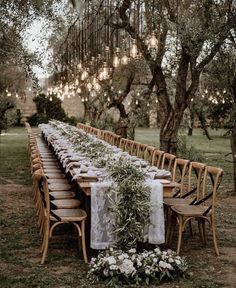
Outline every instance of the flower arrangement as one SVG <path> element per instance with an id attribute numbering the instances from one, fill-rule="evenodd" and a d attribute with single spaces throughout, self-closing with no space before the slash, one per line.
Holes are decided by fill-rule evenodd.
<path id="1" fill-rule="evenodd" d="M 161 251 L 158 247 L 151 251 L 145 251 L 138 253 L 135 249 L 131 249 L 126 252 L 119 250 L 115 250 L 111 249 L 100 253 L 97 257 L 92 259 L 89 265 L 90 269 L 88 273 L 88 278 L 94 283 L 104 281 L 109 287 L 119 287 L 123 284 L 140 284 L 144 283 L 148 285 L 151 283 L 158 283 L 163 280 L 172 279 L 186 275 L 187 267 L 188 269 L 186 260 L 177 255 L 173 250 Z"/>

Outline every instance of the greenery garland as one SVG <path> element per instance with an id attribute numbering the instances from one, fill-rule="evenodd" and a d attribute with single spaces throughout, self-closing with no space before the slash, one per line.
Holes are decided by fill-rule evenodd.
<path id="1" fill-rule="evenodd" d="M 124 251 L 137 247 L 138 242 L 142 239 L 144 232 L 144 227 L 148 224 L 149 216 L 150 188 L 145 183 L 145 173 L 141 170 L 134 166 L 132 162 L 126 157 L 122 156 L 117 156 L 112 147 L 104 142 L 100 141 L 93 136 L 86 133 L 74 127 L 59 121 L 50 121 L 50 125 L 59 132 L 60 135 L 63 136 L 73 144 L 75 150 L 82 153 L 91 160 L 95 167 L 102 168 L 106 168 L 110 176 L 116 184 L 113 191 L 117 194 L 116 200 L 111 200 L 111 211 L 114 215 L 116 220 L 116 225 L 114 228 L 114 232 L 116 241 L 115 246 Z"/>

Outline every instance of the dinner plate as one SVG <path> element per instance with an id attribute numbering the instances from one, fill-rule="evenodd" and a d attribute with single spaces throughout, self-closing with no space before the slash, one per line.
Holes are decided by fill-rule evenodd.
<path id="1" fill-rule="evenodd" d="M 171 181 L 166 179 L 158 179 L 159 182 L 163 184 L 167 184 L 171 183 Z"/>

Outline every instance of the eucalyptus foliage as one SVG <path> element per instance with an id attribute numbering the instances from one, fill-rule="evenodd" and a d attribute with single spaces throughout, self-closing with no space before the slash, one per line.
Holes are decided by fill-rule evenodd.
<path id="1" fill-rule="evenodd" d="M 70 140 L 74 144 L 74 148 L 78 151 L 82 152 L 85 156 L 91 160 L 95 167 L 102 168 L 107 168 L 109 175 L 113 180 L 115 184 L 113 188 L 115 193 L 117 194 L 116 200 L 111 200 L 111 206 L 110 208 L 116 219 L 116 224 L 113 231 L 115 235 L 116 242 L 116 246 L 120 249 L 124 251 L 131 248 L 137 247 L 138 242 L 142 239 L 144 229 L 148 222 L 149 212 L 149 205 L 150 189 L 145 184 L 145 173 L 134 166 L 130 160 L 123 155 L 116 155 L 111 146 L 104 142 L 98 140 L 74 127 L 58 121 L 50 121 L 51 125 L 66 138 Z"/>

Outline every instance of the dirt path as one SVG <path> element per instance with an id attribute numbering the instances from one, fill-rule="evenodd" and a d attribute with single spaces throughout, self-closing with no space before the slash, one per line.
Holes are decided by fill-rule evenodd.
<path id="1" fill-rule="evenodd" d="M 50 243 L 48 260 L 45 265 L 40 265 L 40 260 L 39 249 L 41 241 L 37 225 L 35 210 L 31 194 L 31 187 L 12 184 L 8 184 L 0 186 L 0 219 L 1 237 L 0 244 L 1 248 L 0 271 L 0 283 L 1 288 L 14 287 L 51 287 L 104 287 L 100 285 L 93 286 L 86 278 L 87 267 L 79 258 L 77 250 L 76 241 L 73 231 L 67 232 L 63 238 L 58 241 L 56 236 Z M 192 239 L 186 234 L 184 238 L 183 253 L 187 258 L 189 263 L 191 275 L 190 279 L 180 281 L 173 283 L 165 283 L 161 287 L 236 287 L 236 276 L 235 272 L 236 260 L 236 251 L 235 246 L 236 232 L 235 197 L 223 197 L 218 200 L 219 203 L 217 215 L 218 223 L 218 236 L 221 255 L 217 258 L 214 253 L 210 234 L 207 247 L 202 247 L 199 243 L 197 236 Z"/>

